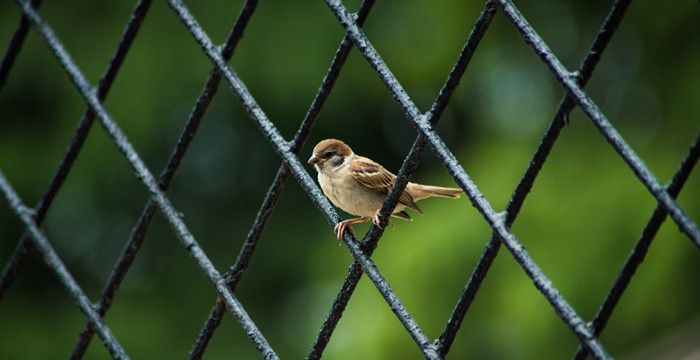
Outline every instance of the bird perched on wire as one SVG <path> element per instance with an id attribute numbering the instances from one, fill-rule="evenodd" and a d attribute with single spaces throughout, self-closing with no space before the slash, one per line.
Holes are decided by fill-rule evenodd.
<path id="1" fill-rule="evenodd" d="M 322 190 L 335 206 L 346 212 L 359 217 L 342 221 L 337 224 L 334 229 L 337 238 L 341 239 L 346 228 L 352 230 L 351 225 L 371 220 L 375 225 L 379 226 L 379 212 L 397 177 L 381 165 L 368 158 L 356 155 L 348 145 L 342 141 L 335 139 L 327 139 L 319 142 L 314 148 L 308 163 L 314 165 L 318 173 L 318 180 Z M 392 212 L 392 216 L 410 220 L 409 214 L 405 211 L 407 207 L 422 213 L 415 201 L 435 196 L 451 198 L 458 198 L 463 191 L 458 188 L 453 188 L 425 185 L 409 182 L 399 199 L 397 206 Z"/>

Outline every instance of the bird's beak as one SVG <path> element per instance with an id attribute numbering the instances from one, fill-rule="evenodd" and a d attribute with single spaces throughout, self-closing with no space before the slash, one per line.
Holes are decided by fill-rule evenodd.
<path id="1" fill-rule="evenodd" d="M 312 155 L 309 159 L 307 163 L 311 165 L 314 165 L 318 163 L 322 160 L 321 158 L 316 156 L 317 155 Z"/>

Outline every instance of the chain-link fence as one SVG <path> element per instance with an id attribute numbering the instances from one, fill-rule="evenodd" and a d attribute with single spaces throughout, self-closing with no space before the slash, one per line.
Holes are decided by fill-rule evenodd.
<path id="1" fill-rule="evenodd" d="M 575 71 L 566 68 L 510 0 L 487 0 L 438 96 L 427 111 L 420 111 L 361 29 L 374 4 L 372 0 L 363 1 L 357 13 L 352 13 L 338 0 L 327 0 L 326 4 L 346 31 L 312 103 L 292 140 L 284 138 L 229 63 L 249 21 L 255 14 L 257 0 L 246 1 L 224 44 L 217 47 L 182 1 L 169 0 L 168 5 L 197 42 L 213 66 L 168 162 L 158 179 L 153 175 L 103 104 L 151 5 L 149 0 L 140 0 L 134 8 L 115 53 L 96 87 L 90 84 L 50 25 L 38 12 L 39 1 L 18 1 L 23 15 L 4 57 L 0 71 L 0 86 L 4 85 L 29 31 L 33 29 L 41 36 L 88 106 L 74 133 L 68 149 L 40 202 L 33 209 L 20 199 L 7 179 L 0 172 L 0 187 L 12 209 L 26 227 L 2 273 L 0 281 L 0 298 L 18 275 L 18 267 L 32 247 L 39 252 L 88 319 L 70 358 L 82 358 L 95 332 L 114 358 L 127 359 L 127 353 L 102 319 L 131 266 L 157 210 L 163 213 L 177 236 L 219 295 L 190 353 L 190 359 L 200 359 L 227 310 L 236 319 L 264 358 L 275 359 L 279 356 L 236 296 L 236 288 L 255 253 L 257 243 L 291 174 L 332 227 L 340 218 L 300 161 L 299 154 L 353 47 L 359 51 L 402 109 L 406 118 L 419 132 L 398 173 L 398 177 L 381 211 L 381 226 L 373 226 L 361 242 L 346 232 L 343 241 L 355 259 L 308 354 L 309 359 L 321 358 L 362 275 L 369 278 L 426 358 L 439 359 L 447 356 L 462 322 L 501 247 L 506 248 L 580 343 L 574 358 L 583 359 L 589 354 L 598 360 L 612 357 L 598 338 L 667 215 L 696 247 L 700 247 L 700 231 L 675 200 L 700 156 L 700 136 L 695 140 L 670 183 L 664 187 L 583 89 L 627 11 L 631 1 L 616 0 L 590 48 Z M 594 318 L 590 323 L 582 318 L 528 253 L 510 229 L 560 133 L 575 106 L 580 108 L 659 204 Z M 441 117 L 492 20 L 498 12 L 507 18 L 567 92 L 511 198 L 505 211 L 498 213 L 472 180 L 459 161 L 434 129 Z M 390 214 L 420 161 L 427 146 L 436 155 L 494 232 L 437 340 L 429 339 L 370 257 L 383 233 Z M 178 212 L 165 194 L 222 80 L 231 88 L 263 135 L 283 161 L 265 197 L 236 261 L 224 275 L 218 272 Z M 98 299 L 94 302 L 88 298 L 67 269 L 40 227 L 82 148 L 96 118 L 151 195 Z"/>

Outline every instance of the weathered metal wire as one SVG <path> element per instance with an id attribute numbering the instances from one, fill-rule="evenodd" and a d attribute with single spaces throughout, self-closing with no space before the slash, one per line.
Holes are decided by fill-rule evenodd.
<path id="1" fill-rule="evenodd" d="M 492 3 L 487 2 L 469 35 L 468 39 L 439 94 L 428 113 L 428 118 L 431 124 L 437 124 L 452 95 L 457 87 L 474 53 L 490 24 L 496 9 Z M 363 242 L 363 246 L 366 252 L 371 255 L 375 249 L 389 219 L 389 214 L 396 206 L 400 196 L 417 166 L 425 149 L 425 142 L 419 135 L 415 140 L 398 173 L 397 178 L 380 211 L 380 226 L 373 225 L 365 236 Z M 328 343 L 362 274 L 362 269 L 356 261 L 349 268 L 348 273 L 316 338 L 307 359 L 319 359 Z M 440 354 L 443 358 L 446 354 Z"/>
<path id="2" fill-rule="evenodd" d="M 83 114 L 73 134 L 68 148 L 55 173 L 41 199 L 35 208 L 37 224 L 41 225 L 48 211 L 69 173 L 85 142 L 94 122 L 95 114 L 88 108 Z M 140 1 L 134 9 L 124 31 L 117 49 L 110 62 L 108 67 L 100 79 L 97 89 L 97 96 L 102 101 L 106 98 L 113 82 L 133 42 L 151 2 L 151 1 Z M 22 259 L 28 250 L 29 240 L 26 233 L 20 239 L 5 267 L 0 275 L 0 299 L 12 283 L 17 274 L 17 270 Z M 23 14 L 20 26 L 28 19 Z M 5 58 L 10 56 L 6 54 Z"/>
<path id="3" fill-rule="evenodd" d="M 141 182 L 146 186 L 183 245 L 193 257 L 226 302 L 229 309 L 237 320 L 256 347 L 266 359 L 277 359 L 278 357 L 265 338 L 234 295 L 228 288 L 224 279 L 216 269 L 191 234 L 175 209 L 159 187 L 154 177 L 146 167 L 125 135 L 107 112 L 85 78 L 71 58 L 53 31 L 27 1 L 17 0 L 23 11 L 35 28 L 46 42 L 49 48 L 58 60 L 81 95 L 98 117 L 102 125 L 117 147 L 123 154 Z"/>
<path id="4" fill-rule="evenodd" d="M 533 281 L 538 290 L 544 295 L 553 307 L 555 311 L 576 335 L 591 351 L 596 358 L 605 359 L 610 357 L 601 344 L 592 334 L 586 324 L 552 284 L 552 283 L 505 225 L 503 216 L 496 213 L 490 204 L 428 121 L 424 115 L 420 113 L 415 105 L 366 37 L 354 23 L 347 9 L 337 0 L 325 0 L 338 19 L 341 24 L 352 37 L 356 46 L 371 66 L 377 73 L 391 94 L 403 109 L 407 117 L 417 128 L 423 137 L 430 145 L 434 153 L 443 163 L 458 184 L 465 192 L 472 203 L 502 240 L 517 261 Z"/>
<path id="5" fill-rule="evenodd" d="M 510 227 L 515 220 L 538 175 L 557 139 L 575 105 L 574 101 L 569 97 L 565 95 L 558 108 L 523 176 L 517 185 L 507 206 L 505 220 L 506 226 Z M 476 294 L 488 272 L 493 261 L 497 255 L 501 245 L 500 239 L 495 234 L 487 244 L 454 309 L 441 335 L 436 341 L 438 351 L 442 356 L 446 355 Z M 627 0 L 618 0 L 614 4 L 587 54 L 581 63 L 578 72 L 580 85 L 584 87 L 592 75 L 594 69 L 621 21 L 631 1 Z"/>
<path id="6" fill-rule="evenodd" d="M 81 119 L 68 148 L 46 192 L 34 211 L 25 207 L 0 171 L 0 187 L 13 210 L 27 227 L 0 276 L 0 298 L 16 276 L 18 266 L 31 240 L 86 315 L 88 322 L 70 358 L 81 359 L 95 330 L 114 358 L 126 358 L 126 354 L 100 317 L 104 315 L 140 247 L 156 209 L 160 208 L 180 240 L 215 286 L 219 296 L 190 354 L 190 359 L 200 359 L 227 308 L 231 311 L 263 356 L 268 359 L 278 359 L 276 354 L 232 293 L 247 268 L 262 232 L 290 175 L 294 176 L 331 226 L 339 220 L 338 215 L 299 161 L 297 155 L 310 133 L 319 112 L 332 88 L 353 45 L 358 48 L 419 132 L 398 173 L 398 177 L 380 212 L 380 223 L 384 226 L 428 144 L 494 231 L 440 337 L 431 343 L 370 258 L 383 233 L 383 226 L 372 226 L 360 244 L 349 232 L 342 239 L 355 259 L 322 326 L 307 358 L 320 359 L 363 272 L 368 276 L 427 358 L 440 359 L 446 356 L 464 318 L 502 243 L 506 246 L 553 308 L 582 343 L 574 358 L 583 359 L 589 352 L 597 359 L 610 358 L 597 338 L 644 257 L 667 212 L 695 246 L 700 247 L 697 225 L 680 208 L 675 199 L 700 156 L 700 135 L 696 140 L 668 188 L 662 186 L 583 90 L 596 65 L 629 6 L 630 0 L 616 0 L 577 73 L 568 72 L 510 0 L 488 0 L 440 93 L 428 112 L 422 114 L 360 29 L 375 1 L 364 0 L 357 14 L 350 14 L 339 0 L 325 0 L 346 33 L 306 115 L 292 142 L 286 142 L 228 63 L 257 5 L 257 0 L 246 1 L 224 46 L 216 48 L 181 0 L 168 0 L 169 4 L 213 64 L 213 69 L 197 100 L 168 164 L 157 182 L 102 104 L 124 58 L 150 5 L 151 0 L 141 0 L 134 9 L 115 53 L 97 88 L 93 90 L 51 29 L 35 11 L 38 1 L 16 0 L 23 10 L 20 22 L 0 65 L 0 89 L 4 83 L 32 24 L 36 28 L 88 104 L 88 109 Z M 578 104 L 657 200 L 658 206 L 592 323 L 586 324 L 561 295 L 509 230 L 570 113 Z M 496 213 L 434 129 L 495 13 L 497 5 L 551 70 L 567 92 L 503 214 Z M 164 194 L 168 187 L 223 77 L 228 83 L 250 116 L 283 161 L 266 195 L 234 265 L 223 277 L 217 272 Z M 49 244 L 39 227 L 79 153 L 96 116 L 152 196 L 142 214 L 96 305 L 91 305 Z"/>
<path id="7" fill-rule="evenodd" d="M 289 169 L 282 163 L 266 195 L 238 256 L 226 276 L 230 288 L 234 290 L 246 270 L 264 228 L 285 186 L 290 174 Z M 310 107 L 305 116 L 291 144 L 291 151 L 297 155 L 308 137 L 320 111 L 336 81 L 352 47 L 352 42 L 345 36 L 341 42 L 330 65 L 328 70 L 318 89 Z M 200 359 L 220 322 L 225 310 L 225 304 L 218 298 L 199 334 L 190 354 L 190 359 Z M 374 0 L 363 0 L 357 15 L 357 20 L 360 25 L 365 21 L 374 3 Z"/>
<path id="8" fill-rule="evenodd" d="M 96 329 L 105 346 L 113 358 L 118 359 L 129 359 L 124 350 L 112 333 L 110 329 L 103 323 L 100 317 L 93 308 L 90 301 L 69 272 L 60 258 L 34 220 L 34 211 L 24 205 L 1 171 L 0 172 L 0 189 L 12 209 L 25 225 L 34 245 L 41 254 L 47 264 L 56 274 L 60 282 L 64 286 L 79 308 L 89 320 Z"/>
<path id="9" fill-rule="evenodd" d="M 577 83 L 578 74 L 569 72 L 552 52 L 547 45 L 518 10 L 510 0 L 496 0 L 505 14 L 522 34 L 525 40 L 552 71 L 557 79 L 585 114 L 590 118 L 601 133 L 630 167 L 639 179 L 657 200 L 668 212 L 679 227 L 691 240 L 696 247 L 700 248 L 700 232 L 696 224 L 689 218 L 678 204 L 666 191 L 664 187 L 651 172 L 644 163 L 616 130 L 597 106 Z"/>
<path id="10" fill-rule="evenodd" d="M 183 130 L 167 164 L 160 176 L 158 184 L 163 191 L 167 191 L 178 167 L 196 133 L 210 103 L 217 91 L 221 78 L 217 71 L 212 70 L 200 93 L 190 114 Z M 102 291 L 96 307 L 101 316 L 105 314 L 109 307 L 116 292 L 140 249 L 157 208 L 157 205 L 151 198 L 146 205 L 123 250 L 105 286 Z M 222 55 L 227 59 L 231 58 L 236 46 L 243 35 L 244 30 L 257 4 L 257 0 L 249 0 L 244 6 L 229 35 L 222 49 Z M 83 358 L 88 345 L 94 331 L 90 326 L 86 326 L 81 333 L 71 355 L 71 359 L 79 359 Z"/>
<path id="11" fill-rule="evenodd" d="M 291 149 L 289 144 L 282 136 L 255 100 L 246 87 L 231 67 L 220 56 L 208 36 L 181 1 L 175 0 L 168 0 L 169 5 L 185 25 L 211 61 L 215 64 L 241 102 L 243 106 L 278 154 L 285 162 L 299 183 L 309 196 L 312 201 L 322 212 L 330 225 L 336 224 L 339 220 L 339 216 L 328 200 L 323 194 Z M 375 285 L 399 320 L 423 352 L 426 357 L 432 359 L 440 358 L 434 352 L 428 339 L 369 257 L 365 254 L 360 245 L 351 234 L 346 233 L 343 240 L 350 250 L 352 255 L 361 265 L 368 277 Z"/>
<path id="12" fill-rule="evenodd" d="M 595 335 L 599 336 L 605 327 L 612 313 L 631 280 L 644 259 L 653 240 L 668 214 L 662 205 L 658 205 L 641 234 L 640 238 L 620 271 L 617 278 L 608 292 L 595 317 L 591 322 L 591 326 Z M 668 193 L 675 199 L 680 192 L 691 173 L 700 156 L 700 134 L 698 134 L 686 157 L 685 157 L 670 183 L 666 188 Z M 583 348 L 578 348 L 573 358 L 580 360 L 585 359 L 587 355 L 587 351 Z"/>
<path id="13" fill-rule="evenodd" d="M 7 80 L 10 71 L 23 46 L 25 40 L 30 28 L 30 24 L 26 16 L 22 15 L 20 18 L 18 26 L 11 40 L 0 64 L 0 88 L 1 90 Z M 32 4 L 35 8 L 39 7 L 41 2 L 38 0 L 33 0 Z"/>

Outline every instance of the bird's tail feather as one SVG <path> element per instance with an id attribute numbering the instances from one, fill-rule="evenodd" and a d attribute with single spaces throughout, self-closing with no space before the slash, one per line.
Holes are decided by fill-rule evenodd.
<path id="1" fill-rule="evenodd" d="M 451 198 L 458 198 L 464 191 L 460 188 L 454 188 L 434 186 L 430 185 L 426 185 L 411 183 L 411 194 L 415 200 L 418 200 L 434 196 L 437 196 Z"/>

